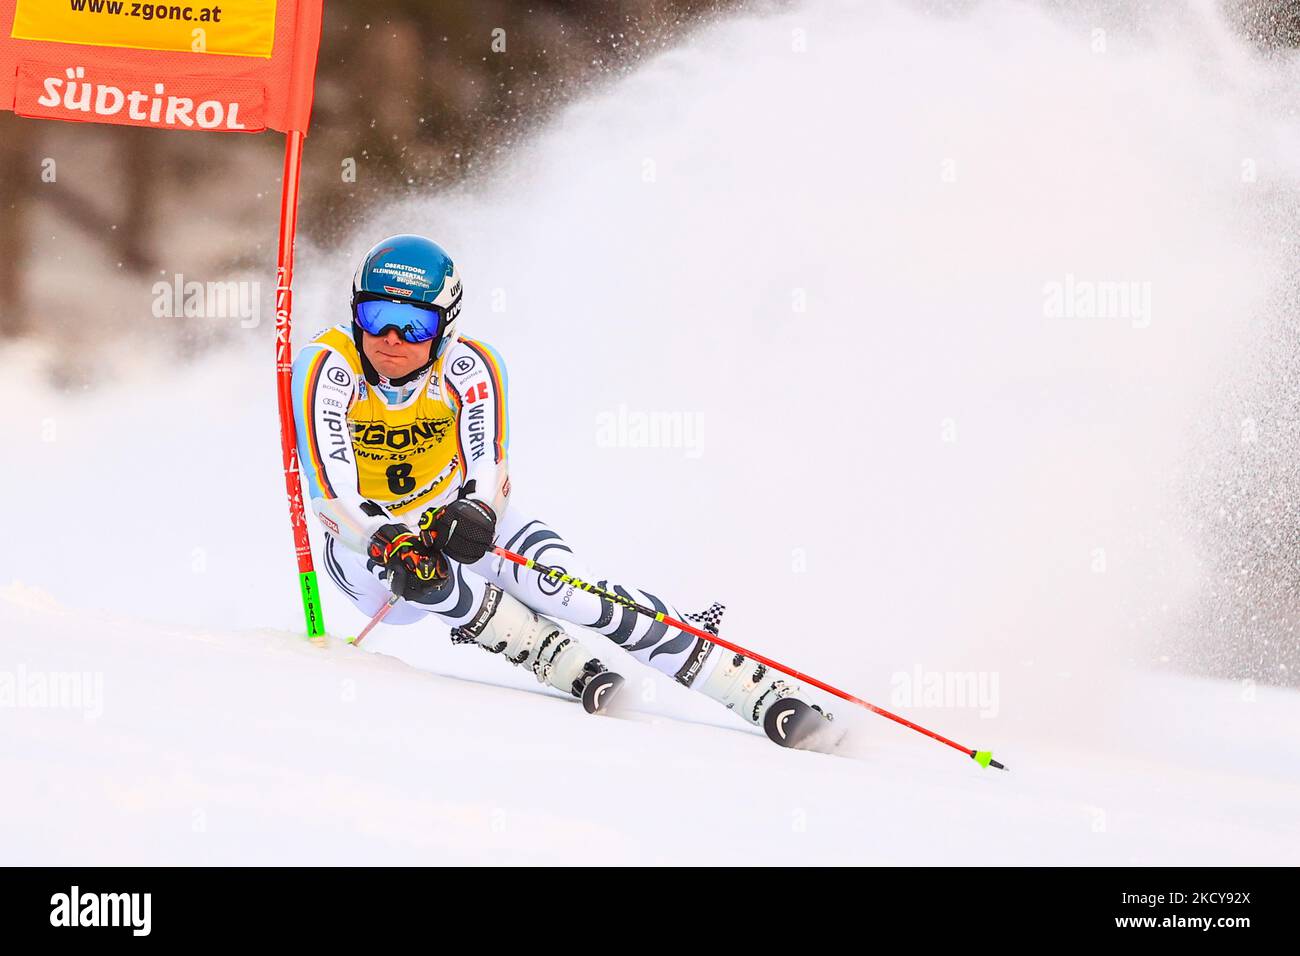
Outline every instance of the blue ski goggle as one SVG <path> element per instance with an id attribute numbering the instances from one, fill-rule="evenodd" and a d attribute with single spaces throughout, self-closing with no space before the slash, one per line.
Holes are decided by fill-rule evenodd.
<path id="1" fill-rule="evenodd" d="M 392 328 L 408 343 L 421 343 L 442 337 L 459 309 L 459 299 L 449 310 L 431 304 L 397 300 L 367 293 L 360 293 L 353 301 L 353 317 L 358 326 L 372 335 L 383 336 Z"/>

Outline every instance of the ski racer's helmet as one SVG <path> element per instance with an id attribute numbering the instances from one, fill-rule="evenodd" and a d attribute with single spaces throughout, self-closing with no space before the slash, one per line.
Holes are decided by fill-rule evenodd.
<path id="1" fill-rule="evenodd" d="M 417 235 L 403 234 L 389 237 L 379 242 L 367 252 L 354 275 L 351 305 L 354 327 L 359 343 L 361 330 L 381 336 L 391 327 L 408 342 L 434 341 L 429 358 L 435 362 L 455 340 L 457 318 L 461 309 L 462 285 L 452 260 L 444 250 L 429 239 Z"/>

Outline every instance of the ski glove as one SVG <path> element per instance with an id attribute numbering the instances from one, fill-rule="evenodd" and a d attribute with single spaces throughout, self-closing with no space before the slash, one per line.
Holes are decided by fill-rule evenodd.
<path id="1" fill-rule="evenodd" d="M 378 529 L 369 541 L 368 554 L 373 561 L 387 568 L 389 575 L 389 584 L 394 594 L 403 599 L 420 603 L 435 603 L 449 579 L 449 570 L 444 559 L 437 552 L 431 553 L 421 545 L 413 532 L 403 524 L 387 524 Z"/>
<path id="2" fill-rule="evenodd" d="M 495 533 L 496 515 L 490 506 L 474 499 L 462 498 L 437 509 L 429 509 L 419 518 L 420 542 L 427 550 L 439 551 L 448 558 L 462 564 L 472 564 L 478 561 L 491 549 Z"/>

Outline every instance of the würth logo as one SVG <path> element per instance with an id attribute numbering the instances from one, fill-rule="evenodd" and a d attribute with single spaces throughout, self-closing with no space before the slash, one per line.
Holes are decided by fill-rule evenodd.
<path id="1" fill-rule="evenodd" d="M 51 898 L 50 924 L 55 927 L 130 927 L 134 936 L 149 936 L 151 929 L 151 893 L 82 893 L 77 885 L 73 885 L 69 893 L 56 893 Z"/>

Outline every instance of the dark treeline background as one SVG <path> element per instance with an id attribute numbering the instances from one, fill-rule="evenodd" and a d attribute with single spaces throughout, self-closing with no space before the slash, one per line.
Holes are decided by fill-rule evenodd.
<path id="1" fill-rule="evenodd" d="M 306 154 L 300 236 L 327 247 L 342 241 L 365 211 L 406 191 L 427 192 L 491 169 L 492 161 L 573 95 L 675 42 L 711 15 L 739 5 L 733 0 L 327 0 L 314 117 Z M 0 111 L 0 338 L 36 333 L 45 338 L 85 327 L 80 317 L 93 314 L 99 328 L 122 330 L 143 326 L 151 336 L 172 336 L 180 352 L 198 348 L 223 331 L 185 323 L 149 323 L 150 291 L 156 279 L 180 273 L 202 281 L 273 273 L 281 143 L 279 136 L 222 136 L 28 120 Z M 1232 20 L 1264 50 L 1300 45 L 1300 0 L 1223 0 Z M 945 13 L 957 13 L 979 0 L 914 0 Z M 355 182 L 345 180 L 341 165 L 349 158 L 357 165 Z M 766 0 L 766 7 L 786 6 L 785 0 Z M 1066 7 L 1078 0 L 1047 0 Z M 1112 11 L 1122 18 L 1125 0 Z"/>
<path id="2" fill-rule="evenodd" d="M 312 122 L 305 159 L 299 234 L 325 246 L 338 242 L 372 204 L 408 190 L 426 192 L 484 171 L 523 134 L 580 90 L 671 44 L 729 0 L 327 0 Z M 65 329 L 67 314 L 92 310 L 104 326 L 130 325 L 137 308 L 147 317 L 153 281 L 179 272 L 204 282 L 251 270 L 273 275 L 282 136 L 224 136 L 30 120 L 0 113 L 0 338 Z M 191 328 L 147 323 L 160 334 L 192 334 Z M 344 177 L 343 161 L 355 162 L 355 182 Z"/>

